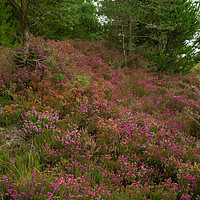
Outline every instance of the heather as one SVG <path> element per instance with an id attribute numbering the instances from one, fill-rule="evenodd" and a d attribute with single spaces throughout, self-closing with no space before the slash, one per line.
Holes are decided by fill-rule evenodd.
<path id="1" fill-rule="evenodd" d="M 0 137 L 0 194 L 2 199 L 142 199 L 188 199 L 195 200 L 200 199 L 200 113 L 200 92 L 199 71 L 198 67 L 187 75 L 178 74 L 174 75 L 167 75 L 163 73 L 151 72 L 136 66 L 122 67 L 123 54 L 111 49 L 108 42 L 92 42 L 79 40 L 57 41 L 31 37 L 28 62 L 25 67 L 22 62 L 24 54 L 22 48 L 10 49 L 1 49 L 0 62 L 0 101 L 3 107 L 0 117 L 0 125 L 2 129 Z M 7 136 L 13 123 L 17 126 L 23 142 L 14 146 Z"/>

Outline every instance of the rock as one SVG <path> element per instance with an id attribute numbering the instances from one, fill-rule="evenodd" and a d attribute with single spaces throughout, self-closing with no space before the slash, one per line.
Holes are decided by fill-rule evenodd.
<path id="1" fill-rule="evenodd" d="M 18 126 L 15 124 L 13 124 L 5 128 L 1 127 L 0 128 L 0 135 L 2 135 L 4 137 L 3 135 L 5 131 L 6 143 L 8 145 L 14 147 L 18 147 L 24 142 L 26 141 L 22 138 L 22 135 L 20 131 L 19 130 Z"/>
<path id="2" fill-rule="evenodd" d="M 0 127 L 0 138 L 1 136 L 4 140 L 4 136 L 5 134 L 6 144 L 12 147 L 18 147 L 24 142 L 26 141 L 22 138 L 22 135 L 20 131 L 19 132 L 19 127 L 15 124 L 11 124 L 10 126 L 6 127 Z M 3 108 L 4 108 L 3 104 L 0 103 L 0 116 L 3 112 Z M 1 143 L 0 146 L 2 145 Z"/>

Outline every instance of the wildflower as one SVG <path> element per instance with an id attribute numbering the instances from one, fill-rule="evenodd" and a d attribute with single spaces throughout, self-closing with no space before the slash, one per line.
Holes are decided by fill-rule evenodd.
<path id="1" fill-rule="evenodd" d="M 3 134 L 4 140 L 6 140 L 6 136 L 4 131 Z"/>

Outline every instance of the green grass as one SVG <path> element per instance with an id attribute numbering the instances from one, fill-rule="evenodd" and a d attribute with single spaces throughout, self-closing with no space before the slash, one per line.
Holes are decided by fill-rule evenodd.
<path id="1" fill-rule="evenodd" d="M 10 105 L 14 103 L 15 102 L 12 97 L 13 96 L 7 95 L 3 95 L 1 96 L 0 97 L 0 102 L 3 106 L 8 105 Z"/>

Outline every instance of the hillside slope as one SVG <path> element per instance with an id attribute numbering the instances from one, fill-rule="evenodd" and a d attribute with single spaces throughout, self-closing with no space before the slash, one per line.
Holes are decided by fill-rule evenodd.
<path id="1" fill-rule="evenodd" d="M 30 46 L 30 51 L 28 67 L 22 66 L 23 54 L 20 48 L 9 54 L 2 53 L 0 60 L 0 99 L 3 109 L 0 115 L 1 136 L 0 151 L 0 195 L 4 199 L 124 199 L 200 199 L 200 147 L 199 143 L 200 125 L 200 91 L 199 70 L 194 70 L 189 76 L 148 73 L 143 69 L 134 66 L 130 68 L 121 68 L 122 55 L 108 48 L 106 43 L 76 40 L 72 41 L 52 41 L 33 37 Z M 18 127 L 18 134 L 21 138 L 19 143 L 15 145 L 9 141 L 7 136 L 11 133 L 11 126 Z"/>

